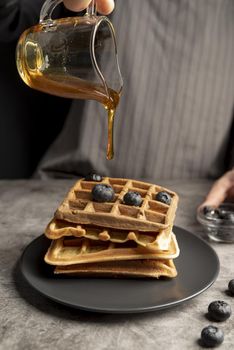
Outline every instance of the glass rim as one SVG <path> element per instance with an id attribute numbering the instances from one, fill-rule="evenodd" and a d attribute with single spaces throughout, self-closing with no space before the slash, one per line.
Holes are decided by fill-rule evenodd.
<path id="1" fill-rule="evenodd" d="M 212 228 L 219 228 L 223 227 L 228 228 L 233 228 L 234 230 L 234 223 L 230 223 L 229 219 L 215 218 L 208 219 L 203 212 L 203 210 L 204 206 L 197 211 L 197 220 L 202 224 L 205 226 Z M 216 209 L 221 209 L 230 208 L 232 213 L 234 213 L 234 202 L 224 202 L 217 208 L 213 208 Z"/>

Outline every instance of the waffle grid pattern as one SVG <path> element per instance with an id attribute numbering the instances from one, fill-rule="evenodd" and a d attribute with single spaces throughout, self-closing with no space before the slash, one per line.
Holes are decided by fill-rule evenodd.
<path id="1" fill-rule="evenodd" d="M 106 178 L 105 177 L 102 182 L 98 182 L 79 180 L 72 189 L 65 200 L 55 214 L 58 219 L 63 219 L 68 221 L 87 224 L 91 222 L 96 225 L 116 228 L 133 229 L 137 229 L 145 231 L 165 229 L 173 223 L 178 200 L 177 194 L 165 188 L 143 182 L 133 180 Z M 92 188 L 99 183 L 111 185 L 115 193 L 115 197 L 113 202 L 100 203 L 92 201 Z M 129 191 L 135 191 L 141 194 L 143 201 L 140 207 L 128 206 L 123 203 L 123 196 Z M 155 200 L 155 195 L 161 191 L 165 191 L 171 195 L 172 199 L 170 206 Z"/>
<path id="2" fill-rule="evenodd" d="M 45 260 L 48 264 L 60 266 L 84 263 L 124 260 L 149 259 L 175 259 L 179 254 L 179 248 L 174 234 L 172 234 L 169 250 L 167 251 L 163 251 L 153 252 L 147 249 L 141 247 L 134 242 L 130 241 L 121 244 L 110 242 L 94 241 L 84 238 L 65 238 L 63 237 L 57 240 L 52 241 L 51 245 L 45 256 Z"/>
<path id="3" fill-rule="evenodd" d="M 48 225 L 45 231 L 45 235 L 50 239 L 58 239 L 67 236 L 82 237 L 93 240 L 110 241 L 116 243 L 124 243 L 130 240 L 134 241 L 141 246 L 154 250 L 167 250 L 168 248 L 171 237 L 171 232 L 169 236 L 165 229 L 160 232 L 147 232 L 147 233 L 136 231 L 132 231 L 112 229 L 97 227 L 90 226 L 86 225 L 81 226 L 81 225 L 64 221 L 53 219 Z"/>

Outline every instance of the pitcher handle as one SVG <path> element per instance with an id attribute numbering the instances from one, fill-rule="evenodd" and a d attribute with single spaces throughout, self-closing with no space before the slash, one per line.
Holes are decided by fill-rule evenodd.
<path id="1" fill-rule="evenodd" d="M 86 15 L 89 16 L 96 16 L 97 14 L 96 4 L 96 0 L 92 0 L 86 10 Z"/>
<path id="2" fill-rule="evenodd" d="M 46 0 L 41 9 L 40 14 L 40 18 L 39 23 L 41 23 L 49 21 L 49 22 L 52 21 L 52 17 L 51 17 L 54 10 L 59 4 L 63 2 L 63 0 Z"/>
<path id="3" fill-rule="evenodd" d="M 59 4 L 63 2 L 63 0 L 46 0 L 41 9 L 40 14 L 40 23 L 53 21 L 52 20 L 52 14 L 54 10 Z M 96 0 L 92 0 L 89 5 L 86 11 L 86 15 L 89 16 L 96 16 Z"/>

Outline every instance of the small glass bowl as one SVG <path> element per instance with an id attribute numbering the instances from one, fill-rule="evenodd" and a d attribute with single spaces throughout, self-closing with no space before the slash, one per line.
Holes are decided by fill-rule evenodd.
<path id="1" fill-rule="evenodd" d="M 212 215 L 208 216 L 204 214 L 204 208 L 200 208 L 197 213 L 197 219 L 202 225 L 209 238 L 214 241 L 219 242 L 230 243 L 234 243 L 234 222 L 227 219 L 225 219 L 218 217 L 212 217 Z M 234 203 L 223 203 L 217 208 L 213 210 L 223 213 L 233 213 L 234 216 Z"/>

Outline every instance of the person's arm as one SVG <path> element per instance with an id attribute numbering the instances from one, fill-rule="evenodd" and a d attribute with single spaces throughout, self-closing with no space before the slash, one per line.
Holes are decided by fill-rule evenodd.
<path id="1" fill-rule="evenodd" d="M 92 0 L 64 0 L 64 4 L 69 10 L 74 11 L 81 11 L 88 7 L 88 6 L 91 1 Z M 109 14 L 113 11 L 114 7 L 114 0 L 96 0 L 97 10 L 100 13 L 105 15 Z"/>
<path id="2" fill-rule="evenodd" d="M 5 43 L 12 42 L 17 40 L 22 32 L 27 28 L 39 22 L 39 18 L 40 10 L 45 0 L 0 0 L 0 42 Z"/>
<path id="3" fill-rule="evenodd" d="M 202 204 L 201 207 L 207 206 L 214 207 L 218 207 L 224 200 L 228 200 L 233 201 L 234 199 L 234 168 L 226 173 L 214 183 L 205 200 Z"/>

